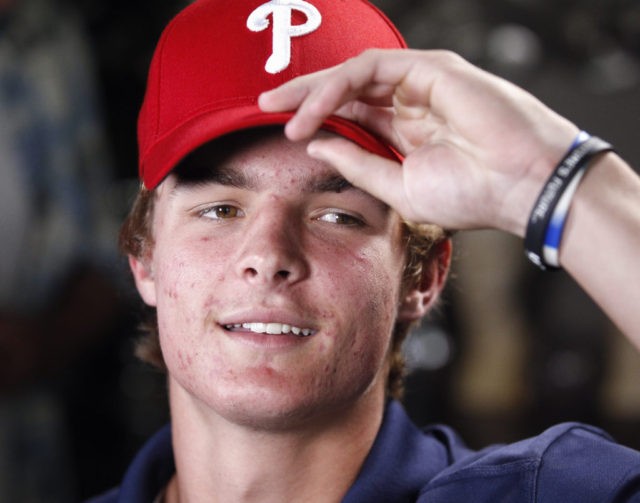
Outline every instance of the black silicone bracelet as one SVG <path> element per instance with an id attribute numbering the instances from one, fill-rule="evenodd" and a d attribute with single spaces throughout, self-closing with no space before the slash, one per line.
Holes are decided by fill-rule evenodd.
<path id="1" fill-rule="evenodd" d="M 600 138 L 592 136 L 570 149 L 556 168 L 545 184 L 531 212 L 525 235 L 524 244 L 527 257 L 542 270 L 558 268 L 545 263 L 543 256 L 543 248 L 546 230 L 557 203 L 576 173 L 597 154 L 614 149 L 611 145 Z"/>

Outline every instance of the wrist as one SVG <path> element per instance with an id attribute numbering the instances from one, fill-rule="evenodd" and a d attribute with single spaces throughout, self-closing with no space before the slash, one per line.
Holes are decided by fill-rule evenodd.
<path id="1" fill-rule="evenodd" d="M 593 159 L 597 156 L 612 149 L 611 145 L 600 139 L 581 132 L 575 139 L 567 153 L 557 166 L 546 182 L 533 207 L 527 225 L 524 242 L 527 256 L 531 261 L 542 269 L 556 269 L 560 268 L 559 251 L 563 232 L 573 197 L 580 181 Z"/>
<path id="2" fill-rule="evenodd" d="M 505 187 L 497 197 L 501 198 L 497 201 L 501 208 L 500 219 L 496 222 L 503 222 L 497 228 L 511 233 L 524 239 L 532 209 L 543 188 L 557 166 L 580 133 L 578 127 L 561 117 L 560 120 L 548 122 L 544 129 L 537 133 L 532 130 L 521 144 L 520 148 L 511 151 L 510 155 L 514 162 L 521 162 L 525 169 L 517 169 L 521 166 L 514 166 L 511 171 L 515 176 L 509 173 L 510 178 L 505 181 Z"/>

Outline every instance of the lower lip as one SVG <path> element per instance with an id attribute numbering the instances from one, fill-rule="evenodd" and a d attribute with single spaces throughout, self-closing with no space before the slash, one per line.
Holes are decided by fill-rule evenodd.
<path id="1" fill-rule="evenodd" d="M 290 334 L 279 334 L 279 335 L 263 333 L 258 333 L 247 331 L 233 331 L 225 330 L 225 333 L 232 339 L 250 346 L 262 349 L 283 349 L 296 347 L 310 340 L 312 336 L 303 337 Z"/>

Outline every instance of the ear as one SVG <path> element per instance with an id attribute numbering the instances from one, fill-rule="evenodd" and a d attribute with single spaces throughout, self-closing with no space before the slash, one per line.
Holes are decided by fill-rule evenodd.
<path id="1" fill-rule="evenodd" d="M 409 291 L 401 301 L 398 313 L 398 320 L 412 322 L 421 319 L 431 308 L 435 303 L 444 287 L 450 266 L 452 251 L 452 244 L 450 239 L 446 239 L 437 244 L 434 253 L 428 261 L 423 264 L 423 269 L 420 283 L 413 289 Z"/>
<path id="2" fill-rule="evenodd" d="M 156 294 L 154 274 L 148 259 L 139 259 L 129 254 L 129 263 L 135 282 L 138 291 L 144 302 L 150 306 L 156 306 Z"/>

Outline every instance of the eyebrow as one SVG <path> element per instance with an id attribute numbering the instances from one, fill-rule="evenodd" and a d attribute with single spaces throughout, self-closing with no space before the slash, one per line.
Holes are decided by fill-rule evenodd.
<path id="1" fill-rule="evenodd" d="M 178 173 L 176 184 L 176 188 L 181 187 L 200 187 L 211 183 L 244 189 L 255 190 L 257 186 L 256 181 L 245 175 L 242 171 L 220 167 L 212 168 L 208 166 L 204 167 L 196 165 L 197 166 L 189 166 L 190 169 Z"/>
<path id="2" fill-rule="evenodd" d="M 329 174 L 328 176 L 316 177 L 310 177 L 303 189 L 304 192 L 315 194 L 327 193 L 329 192 L 340 193 L 346 191 L 352 191 L 370 199 L 385 213 L 389 213 L 390 207 L 386 203 L 367 192 L 357 187 L 352 184 L 342 176 L 338 174 Z"/>
<path id="3" fill-rule="evenodd" d="M 357 189 L 352 184 L 343 177 L 337 174 L 332 174 L 328 176 L 318 177 L 309 177 L 303 189 L 304 192 L 314 193 L 333 192 L 339 193 L 351 189 Z"/>
<path id="4" fill-rule="evenodd" d="M 248 190 L 255 191 L 259 190 L 259 183 L 255 176 L 248 176 L 243 171 L 222 166 L 211 169 L 206 169 L 206 176 L 191 176 L 182 174 L 178 177 L 177 186 L 202 186 L 211 183 Z M 302 191 L 306 193 L 313 193 L 334 192 L 339 193 L 351 189 L 356 189 L 352 184 L 339 174 L 330 173 L 317 176 L 308 176 L 303 180 Z"/>
<path id="5" fill-rule="evenodd" d="M 219 167 L 211 172 L 210 176 L 206 180 L 202 180 L 203 183 L 214 183 L 225 186 L 229 186 L 242 189 L 251 190 L 257 190 L 258 183 L 254 177 L 249 177 L 243 172 L 239 170 L 230 169 L 223 167 Z"/>
<path id="6" fill-rule="evenodd" d="M 242 171 L 231 167 L 220 166 L 207 171 L 206 177 L 188 178 L 179 177 L 176 187 L 203 186 L 212 183 L 244 190 L 259 191 L 259 182 L 257 178 Z M 332 172 L 305 176 L 302 185 L 302 192 L 307 194 L 340 193 L 347 191 L 354 191 L 372 199 L 385 212 L 389 210 L 389 206 L 385 203 L 367 192 L 355 186 L 339 174 Z"/>

